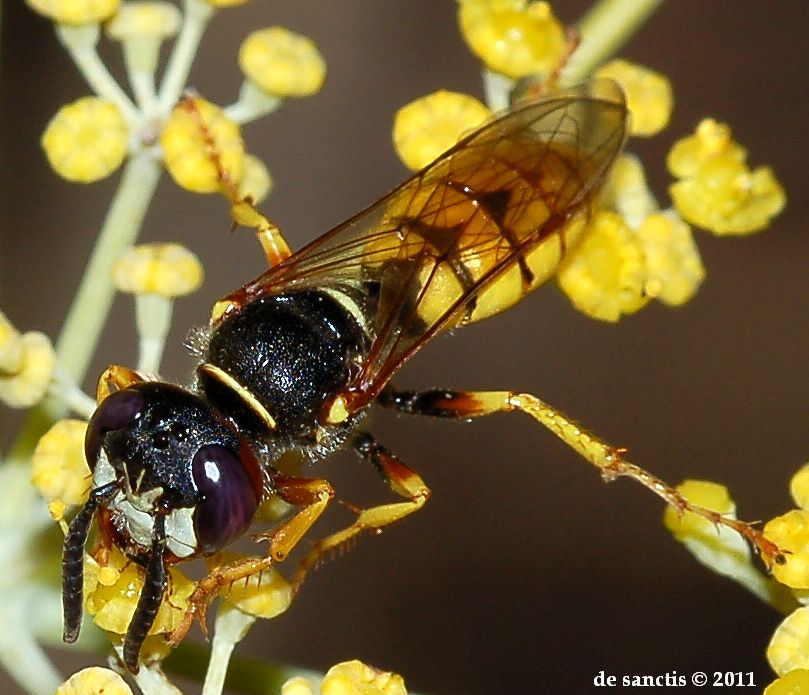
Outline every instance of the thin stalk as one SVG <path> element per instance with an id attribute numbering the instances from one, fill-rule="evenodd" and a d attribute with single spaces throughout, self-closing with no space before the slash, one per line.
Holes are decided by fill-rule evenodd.
<path id="1" fill-rule="evenodd" d="M 658 7 L 664 0 L 602 0 L 593 6 L 577 25 L 582 38 L 581 43 L 562 72 L 560 81 L 563 86 L 581 83 L 602 63 L 616 53 Z"/>
<path id="2" fill-rule="evenodd" d="M 105 98 L 115 103 L 130 123 L 136 122 L 138 115 L 136 108 L 127 95 L 112 76 L 99 56 L 96 49 L 99 29 L 97 25 L 89 25 L 75 26 L 56 24 L 56 30 L 57 36 L 70 55 L 83 77 L 97 95 Z"/>
<path id="3" fill-rule="evenodd" d="M 160 112 L 168 112 L 178 100 L 187 82 L 188 76 L 200 42 L 208 23 L 214 12 L 213 6 L 201 0 L 185 0 L 182 27 L 172 49 L 158 96 L 159 108 Z"/>
<path id="4" fill-rule="evenodd" d="M 114 262 L 123 251 L 134 243 L 140 231 L 143 219 L 159 179 L 161 167 L 149 150 L 143 150 L 133 155 L 126 164 L 118 187 L 60 334 L 56 347 L 57 361 L 64 373 L 77 384 L 82 383 L 109 313 L 115 292 L 112 282 L 111 269 Z M 31 411 L 9 453 L 10 460 L 24 460 L 28 458 L 40 436 L 51 423 L 65 415 L 66 405 L 52 398 L 46 398 L 41 405 Z"/>
<path id="5" fill-rule="evenodd" d="M 161 168 L 150 151 L 145 150 L 134 155 L 128 162 L 72 305 L 68 313 L 56 346 L 57 360 L 66 373 L 80 384 L 83 380 L 109 312 L 115 292 L 111 274 L 113 264 L 123 251 L 134 243 L 140 231 L 145 214 L 159 179 Z"/>

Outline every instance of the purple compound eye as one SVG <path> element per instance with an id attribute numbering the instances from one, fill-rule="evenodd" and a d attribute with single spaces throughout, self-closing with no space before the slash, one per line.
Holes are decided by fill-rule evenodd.
<path id="1" fill-rule="evenodd" d="M 195 455 L 192 462 L 192 475 L 200 497 L 194 513 L 194 522 L 197 538 L 203 552 L 212 552 L 221 548 L 244 533 L 250 525 L 258 506 L 258 492 L 238 456 L 230 450 L 218 445 L 208 445 L 200 449 Z"/>
<path id="2" fill-rule="evenodd" d="M 104 433 L 125 428 L 132 424 L 142 412 L 145 404 L 145 397 L 140 391 L 132 389 L 124 389 L 108 396 L 99 406 L 93 414 L 89 422 L 85 438 L 85 454 L 90 468 L 94 469 L 99 457 L 101 446 L 101 438 Z"/>

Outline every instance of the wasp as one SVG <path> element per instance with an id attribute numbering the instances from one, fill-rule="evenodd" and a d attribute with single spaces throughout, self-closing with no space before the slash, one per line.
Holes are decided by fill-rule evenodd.
<path id="1" fill-rule="evenodd" d="M 200 360 L 189 388 L 146 378 L 122 366 L 109 366 L 99 381 L 99 404 L 88 425 L 84 452 L 94 476 L 89 498 L 70 523 L 63 549 L 64 640 L 71 642 L 78 637 L 82 610 L 83 558 L 90 529 L 98 516 L 102 533 L 145 569 L 144 583 L 122 647 L 125 667 L 137 672 L 140 649 L 167 591 L 167 565 L 216 552 L 248 531 L 261 502 L 274 496 L 300 509 L 265 535 L 270 547 L 265 559 L 226 564 L 198 583 L 181 634 L 188 629 L 196 611 L 200 620 L 214 591 L 287 558 L 336 495 L 326 479 L 286 474 L 277 463 L 290 453 L 313 463 L 347 446 L 375 468 L 400 501 L 359 510 L 353 524 L 315 543 L 302 561 L 294 582 L 296 586 L 321 555 L 364 532 L 377 530 L 422 508 L 431 491 L 419 476 L 361 426 L 364 417 L 374 404 L 404 413 L 464 419 L 496 412 L 522 410 L 549 427 L 611 476 L 631 475 L 683 509 L 690 508 L 670 487 L 620 459 L 617 451 L 570 427 L 564 417 L 534 397 L 511 392 L 399 391 L 390 384 L 398 369 L 435 335 L 494 315 L 510 307 L 553 275 L 563 255 L 577 242 L 602 184 L 626 139 L 628 112 L 620 89 L 611 82 L 593 82 L 517 108 L 490 121 L 377 202 L 292 255 L 277 232 L 268 233 L 264 245 L 271 269 L 216 303 L 208 328 L 199 329 L 189 342 Z"/>

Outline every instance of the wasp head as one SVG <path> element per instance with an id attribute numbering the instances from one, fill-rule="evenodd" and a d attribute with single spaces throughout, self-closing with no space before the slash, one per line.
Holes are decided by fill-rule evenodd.
<path id="1" fill-rule="evenodd" d="M 214 552 L 246 532 L 261 500 L 262 482 L 259 464 L 249 444 L 239 434 L 235 426 L 195 393 L 164 382 L 140 382 L 114 393 L 101 402 L 88 424 L 84 451 L 93 474 L 93 489 L 86 504 L 71 522 L 63 550 L 63 595 L 66 642 L 77 639 L 81 615 L 84 547 L 96 510 L 103 508 L 111 524 L 113 539 L 128 555 L 146 567 L 146 576 L 135 614 L 127 632 L 124 649 L 126 665 L 135 671 L 139 648 L 157 613 L 165 588 L 165 563 Z"/>

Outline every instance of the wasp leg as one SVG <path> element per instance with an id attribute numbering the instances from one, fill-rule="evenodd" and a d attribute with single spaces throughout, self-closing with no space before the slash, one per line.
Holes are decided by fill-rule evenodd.
<path id="1" fill-rule="evenodd" d="M 110 365 L 102 374 L 99 379 L 97 387 L 97 403 L 101 403 L 112 392 L 113 386 L 116 390 L 121 390 L 135 383 L 144 381 L 144 378 L 135 371 L 121 365 Z"/>
<path id="2" fill-rule="evenodd" d="M 140 650 L 154 622 L 160 607 L 168 584 L 164 558 L 166 542 L 165 529 L 165 516 L 157 515 L 154 521 L 151 550 L 143 584 L 135 611 L 127 629 L 123 645 L 123 659 L 125 667 L 135 675 L 139 669 L 138 665 Z"/>
<path id="3" fill-rule="evenodd" d="M 270 267 L 272 268 L 290 256 L 292 252 L 279 227 L 261 215 L 261 219 L 256 227 L 256 235 Z"/>
<path id="4" fill-rule="evenodd" d="M 250 198 L 241 198 L 237 197 L 236 202 L 232 203 L 231 212 L 236 227 L 238 225 L 254 228 L 257 239 L 271 268 L 278 264 L 290 256 L 292 252 L 279 227 L 258 211 Z"/>
<path id="5" fill-rule="evenodd" d="M 674 488 L 642 468 L 625 460 L 623 456 L 625 450 L 611 445 L 583 429 L 563 413 L 530 394 L 506 391 L 474 392 L 435 390 L 421 392 L 405 391 L 399 392 L 389 388 L 381 393 L 377 400 L 380 405 L 410 414 L 467 419 L 502 412 L 520 411 L 528 415 L 551 431 L 586 460 L 599 469 L 603 478 L 608 482 L 620 477 L 629 477 L 655 493 L 680 513 L 692 512 L 716 525 L 729 527 L 744 536 L 757 550 L 767 564 L 783 564 L 785 558 L 780 548 L 749 523 L 729 517 L 691 503 Z"/>
<path id="6" fill-rule="evenodd" d="M 244 197 L 239 193 L 237 183 L 223 164 L 221 154 L 216 143 L 216 139 L 201 112 L 195 98 L 184 98 L 179 105 L 193 118 L 202 138 L 208 158 L 216 170 L 218 182 L 222 193 L 231 203 L 231 211 L 234 221 L 234 228 L 238 225 L 255 228 L 257 237 L 271 268 L 291 255 L 291 250 L 279 228 L 258 211 L 251 196 Z"/>
<path id="7" fill-rule="evenodd" d="M 169 640 L 172 645 L 178 644 L 189 630 L 196 616 L 206 635 L 206 610 L 216 592 L 238 581 L 267 570 L 275 563 L 283 561 L 291 552 L 320 516 L 334 496 L 334 490 L 326 480 L 293 477 L 278 473 L 271 477 L 271 486 L 274 492 L 287 503 L 303 507 L 297 514 L 270 532 L 256 536 L 256 540 L 268 540 L 270 545 L 266 556 L 244 558 L 218 567 L 198 582 L 189 600 L 187 611 L 181 622 L 171 634 Z"/>
<path id="8" fill-rule="evenodd" d="M 353 524 L 315 543 L 311 551 L 304 556 L 292 581 L 295 591 L 299 588 L 309 570 L 313 568 L 324 554 L 343 545 L 359 534 L 367 531 L 379 533 L 382 528 L 399 520 L 419 510 L 430 497 L 430 491 L 419 475 L 410 469 L 392 453 L 377 442 L 373 436 L 366 432 L 361 432 L 356 435 L 353 441 L 353 446 L 362 459 L 372 464 L 379 472 L 391 490 L 408 501 L 386 504 L 359 510 L 358 516 Z"/>

